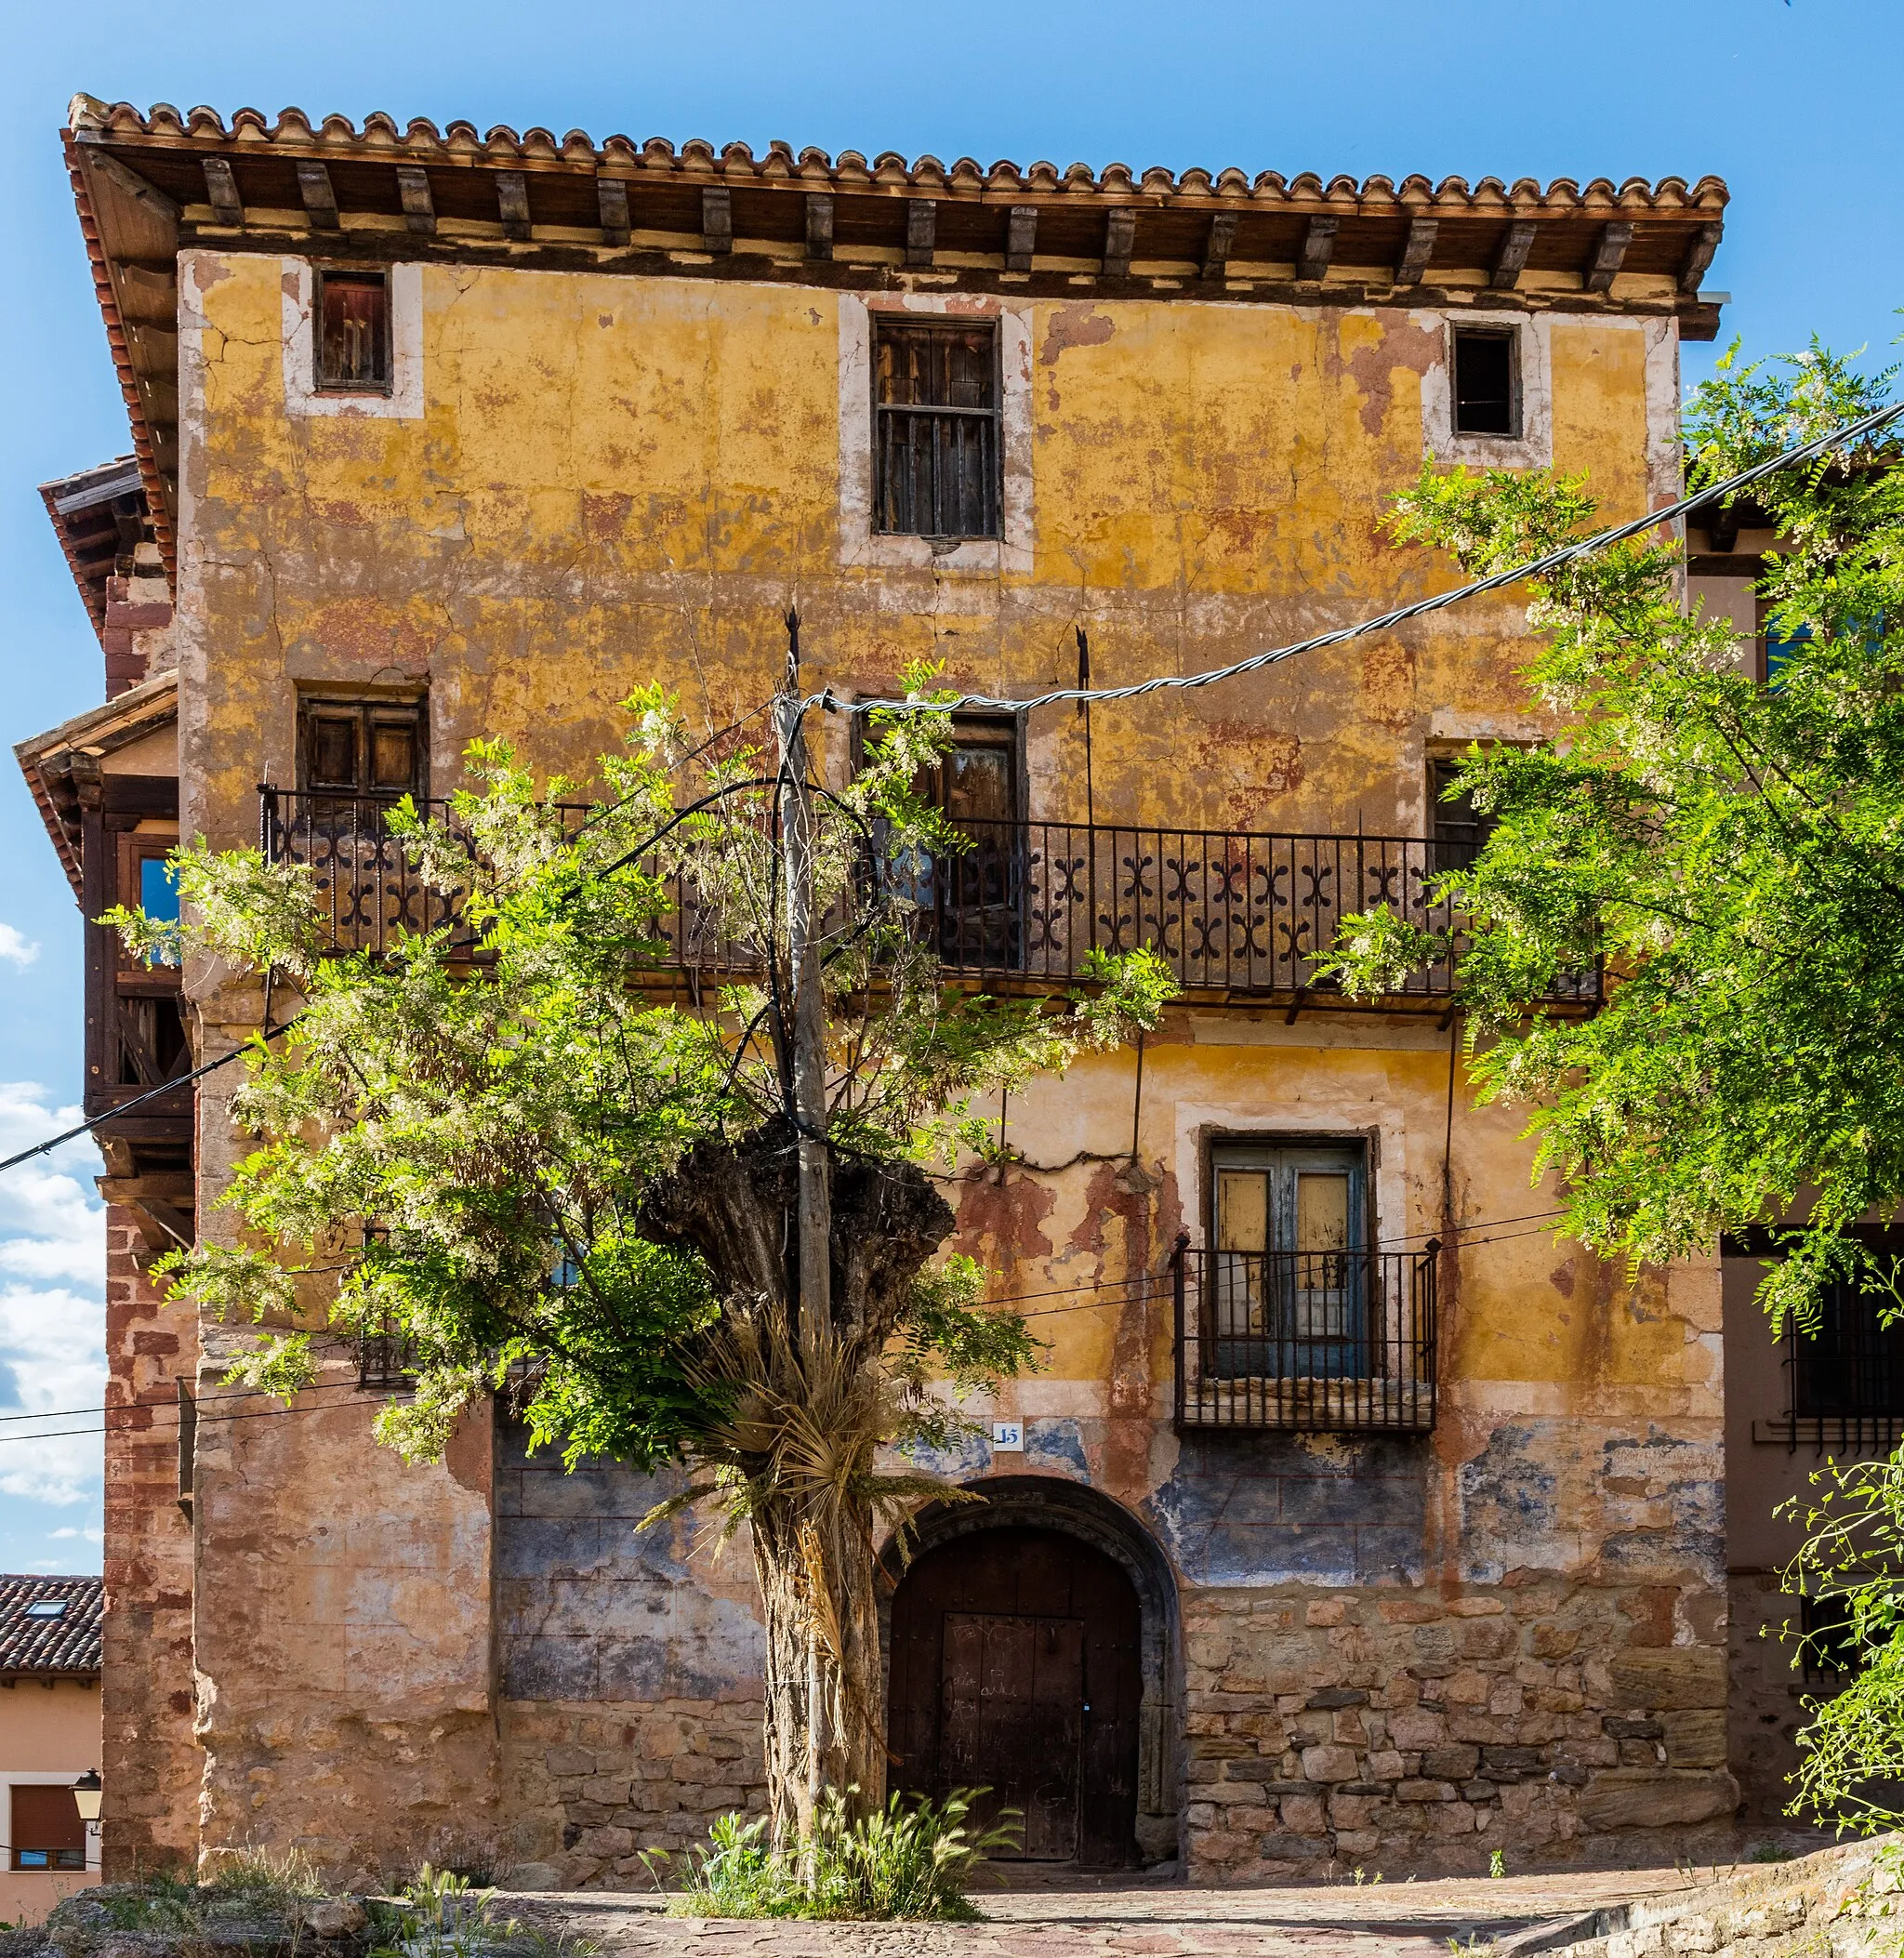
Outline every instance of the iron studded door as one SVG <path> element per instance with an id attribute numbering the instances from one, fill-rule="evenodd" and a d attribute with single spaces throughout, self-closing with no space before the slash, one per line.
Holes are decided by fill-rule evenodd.
<path id="1" fill-rule="evenodd" d="M 949 1612 L 945 1617 L 943 1664 L 944 1770 L 950 1786 L 990 1786 L 990 1792 L 975 1808 L 973 1823 L 984 1828 L 1003 1809 L 1017 1809 L 1023 1858 L 1033 1860 L 1068 1860 L 1078 1854 L 1078 1769 L 1084 1700 L 1083 1622 L 1078 1619 Z"/>

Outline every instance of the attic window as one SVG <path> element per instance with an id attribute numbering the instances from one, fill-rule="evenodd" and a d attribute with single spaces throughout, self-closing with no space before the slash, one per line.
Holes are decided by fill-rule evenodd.
<path id="1" fill-rule="evenodd" d="M 315 311 L 315 383 L 320 390 L 389 393 L 391 381 L 390 322 L 388 275 L 381 271 L 321 271 L 318 275 L 318 301 Z"/>
<path id="2" fill-rule="evenodd" d="M 63 1617 L 68 1607 L 69 1600 L 63 1597 L 41 1599 L 31 1602 L 25 1607 L 23 1615 L 28 1619 L 44 1620 L 56 1620 Z"/>
<path id="3" fill-rule="evenodd" d="M 1515 439 L 1521 435 L 1521 407 L 1516 334 L 1511 329 L 1457 328 L 1453 330 L 1454 433 Z"/>

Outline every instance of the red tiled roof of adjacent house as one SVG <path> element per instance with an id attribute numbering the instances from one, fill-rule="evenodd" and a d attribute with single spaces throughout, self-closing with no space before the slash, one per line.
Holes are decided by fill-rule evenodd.
<path id="1" fill-rule="evenodd" d="M 0 1573 L 0 1676 L 22 1674 L 87 1676 L 99 1673 L 101 1655 L 102 1578 L 96 1576 L 38 1576 Z"/>

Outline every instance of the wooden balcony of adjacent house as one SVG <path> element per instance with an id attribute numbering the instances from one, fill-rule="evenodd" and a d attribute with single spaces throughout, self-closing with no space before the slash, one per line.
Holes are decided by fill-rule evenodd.
<path id="1" fill-rule="evenodd" d="M 869 867 L 908 901 L 949 974 L 998 993 L 1060 990 L 1081 978 L 1090 954 L 1154 946 L 1193 1003 L 1279 1002 L 1293 1015 L 1306 1006 L 1446 1012 L 1454 988 L 1453 961 L 1444 960 L 1412 972 L 1383 999 L 1350 1001 L 1317 967 L 1344 916 L 1387 905 L 1428 930 L 1446 930 L 1453 917 L 1434 880 L 1461 859 L 1467 845 L 1415 837 L 1196 830 L 1154 826 L 961 819 L 969 847 L 954 854 L 892 852 Z M 390 821 L 396 799 L 262 788 L 260 840 L 271 860 L 310 867 L 329 940 L 340 950 L 381 950 L 399 933 L 454 923 L 457 898 L 427 889 Z M 724 938 L 713 916 L 678 884 L 655 923 L 657 980 L 746 972 L 749 955 Z M 1557 990 L 1553 1005 L 1589 1012 L 1600 999 L 1600 973 L 1593 971 Z M 422 804 L 432 820 L 449 819 L 447 801 Z"/>

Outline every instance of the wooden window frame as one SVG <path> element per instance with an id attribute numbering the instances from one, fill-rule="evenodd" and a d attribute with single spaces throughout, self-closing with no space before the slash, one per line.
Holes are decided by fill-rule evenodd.
<path id="1" fill-rule="evenodd" d="M 420 803 L 428 799 L 430 787 L 429 708 L 427 694 L 388 695 L 315 690 L 298 695 L 297 705 L 296 759 L 297 788 L 309 795 L 344 800 L 357 799 L 394 802 L 408 792 Z M 401 722 L 412 730 L 414 763 L 410 788 L 371 787 L 362 782 L 349 787 L 316 781 L 311 766 L 312 721 L 326 717 L 354 716 L 358 721 L 358 774 L 367 774 L 368 749 L 362 745 L 369 740 L 379 719 L 392 725 Z"/>
<path id="2" fill-rule="evenodd" d="M 392 394 L 395 369 L 394 288 L 389 267 L 339 266 L 312 268 L 311 341 L 311 385 L 314 392 L 328 395 L 358 395 L 387 399 Z M 326 377 L 324 364 L 324 323 L 326 285 L 333 280 L 361 284 L 375 280 L 383 293 L 381 345 L 378 349 L 381 377 L 369 380 Z"/>
<path id="3" fill-rule="evenodd" d="M 939 543 L 1002 540 L 1004 534 L 1004 455 L 1002 335 L 998 319 L 987 316 L 892 314 L 877 311 L 869 313 L 868 381 L 871 420 L 872 536 L 884 537 L 919 536 Z M 886 523 L 887 488 L 885 426 L 888 416 L 943 416 L 985 422 L 989 430 L 989 481 L 985 489 L 991 526 L 985 529 L 945 532 Z M 882 338 L 903 335 L 929 337 L 974 333 L 983 329 L 990 342 L 991 403 L 989 408 L 909 407 L 880 402 L 879 353 Z"/>
<path id="4" fill-rule="evenodd" d="M 1482 325 L 1453 322 L 1449 333 L 1448 404 L 1450 430 L 1455 438 L 1514 442 L 1525 440 L 1525 391 L 1520 329 L 1510 325 Z M 1463 339 L 1504 342 L 1508 351 L 1509 427 L 1505 430 L 1465 428 L 1461 419 L 1461 361 Z"/>
<path id="5" fill-rule="evenodd" d="M 1361 1223 L 1361 1239 L 1346 1248 L 1360 1254 L 1372 1251 L 1377 1247 L 1374 1155 L 1369 1136 L 1347 1133 L 1304 1134 L 1283 1131 L 1237 1131 L 1212 1135 L 1206 1139 L 1204 1152 L 1207 1189 L 1205 1205 L 1207 1242 L 1213 1250 L 1219 1244 L 1219 1171 L 1227 1169 L 1248 1168 L 1250 1157 L 1266 1159 L 1276 1155 L 1336 1152 L 1356 1158 L 1352 1171 L 1352 1215 Z M 1267 1249 L 1297 1250 L 1314 1248 L 1298 1246 L 1278 1247 L 1273 1243 Z M 1221 1160 L 1227 1153 L 1240 1160 Z"/>

